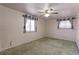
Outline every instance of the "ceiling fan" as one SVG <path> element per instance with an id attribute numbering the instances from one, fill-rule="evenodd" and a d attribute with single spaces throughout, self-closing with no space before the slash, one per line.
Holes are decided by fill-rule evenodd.
<path id="1" fill-rule="evenodd" d="M 53 14 L 58 14 L 58 11 L 53 9 L 54 8 L 50 8 L 45 10 L 40 10 L 39 13 L 40 13 L 46 17 L 48 17 Z"/>

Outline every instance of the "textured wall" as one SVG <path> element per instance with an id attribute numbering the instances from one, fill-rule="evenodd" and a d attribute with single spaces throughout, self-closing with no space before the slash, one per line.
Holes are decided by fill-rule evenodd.
<path id="1" fill-rule="evenodd" d="M 77 16 L 77 35 L 76 38 L 77 36 L 76 42 L 79 49 L 79 13 Z"/>
<path id="2" fill-rule="evenodd" d="M 1 35 L 0 39 L 0 43 L 3 45 L 0 46 L 2 49 L 2 50 L 13 47 L 18 45 L 32 41 L 43 37 L 44 35 L 44 26 L 45 28 L 44 23 L 45 23 L 44 20 L 40 19 L 39 19 L 37 23 L 37 28 L 38 26 L 37 32 L 23 33 L 23 32 L 24 18 L 22 16 L 24 13 L 11 9 L 3 6 L 0 6 L 0 25 L 1 23 L 0 28 L 0 37 Z M 10 43 L 12 43 L 12 46 L 10 46 Z M 2 24 L 1 22 L 2 20 Z"/>
<path id="3" fill-rule="evenodd" d="M 50 19 L 52 20 L 47 20 L 47 32 L 46 36 L 53 38 L 64 39 L 64 40 L 75 41 L 76 39 L 76 20 L 74 20 L 74 29 L 73 30 L 71 29 L 57 29 L 57 27 L 58 23 L 57 23 L 56 19 Z"/>

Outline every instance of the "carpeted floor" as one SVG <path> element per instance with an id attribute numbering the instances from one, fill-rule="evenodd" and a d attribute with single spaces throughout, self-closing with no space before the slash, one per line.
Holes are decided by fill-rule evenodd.
<path id="1" fill-rule="evenodd" d="M 55 39 L 47 38 L 41 38 L 43 39 L 36 40 L 29 43 L 24 44 L 16 47 L 14 48 L 8 49 L 2 52 L 0 52 L 1 55 L 79 55 L 79 51 L 77 47 L 75 42 L 68 41 L 64 40 Z"/>

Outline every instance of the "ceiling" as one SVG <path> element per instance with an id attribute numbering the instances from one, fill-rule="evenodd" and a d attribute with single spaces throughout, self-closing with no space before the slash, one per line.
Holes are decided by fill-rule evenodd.
<path id="1" fill-rule="evenodd" d="M 79 5 L 78 3 L 3 3 L 2 5 L 16 10 L 26 13 L 29 13 L 37 16 L 45 19 L 54 18 L 58 18 L 63 17 L 61 18 L 65 17 L 68 17 L 77 15 L 79 9 L 78 5 Z M 43 16 L 40 16 L 40 13 L 37 11 L 41 10 L 45 9 L 44 10 L 48 8 L 52 8 L 58 11 L 58 14 L 52 14 L 51 16 L 47 18 Z"/>

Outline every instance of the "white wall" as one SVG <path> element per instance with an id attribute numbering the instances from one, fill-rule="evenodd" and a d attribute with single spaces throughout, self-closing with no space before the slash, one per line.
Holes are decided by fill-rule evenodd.
<path id="1" fill-rule="evenodd" d="M 79 13 L 77 16 L 77 35 L 76 38 L 77 36 L 76 42 L 79 49 Z"/>
<path id="2" fill-rule="evenodd" d="M 44 29 L 45 25 L 44 27 L 45 23 L 43 19 L 39 19 L 37 23 L 37 28 L 38 26 L 37 32 L 25 33 L 23 33 L 23 32 L 24 18 L 22 16 L 24 13 L 11 9 L 0 5 L 0 46 L 1 48 L 0 49 L 4 50 L 5 49 L 9 48 L 22 44 L 35 40 L 40 38 L 44 37 Z M 10 42 L 12 42 L 12 46 L 10 46 Z"/>
<path id="3" fill-rule="evenodd" d="M 47 32 L 46 36 L 53 38 L 62 39 L 71 41 L 75 41 L 76 39 L 76 20 L 74 20 L 74 29 L 73 30 L 71 29 L 57 29 L 58 24 L 56 20 L 57 19 L 50 19 L 52 20 L 47 20 Z"/>
<path id="4" fill-rule="evenodd" d="M 3 13 L 1 12 L 2 10 L 1 8 L 0 10 L 0 52 L 2 49 L 2 45 L 1 47 L 2 43 L 3 42 L 1 42 L 4 37 L 3 32 L 4 28 L 3 30 L 3 19 L 2 21 L 3 15 L 2 17 Z"/>

